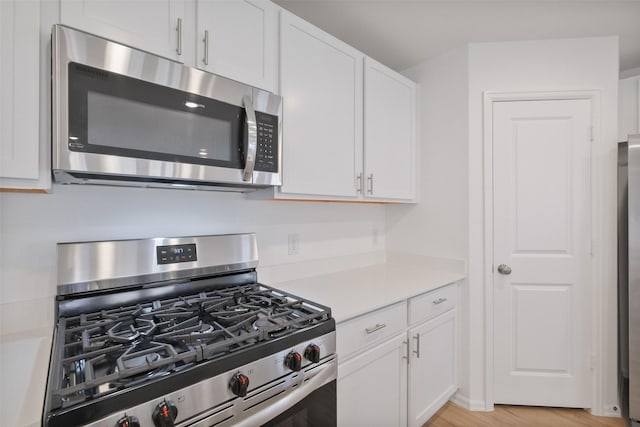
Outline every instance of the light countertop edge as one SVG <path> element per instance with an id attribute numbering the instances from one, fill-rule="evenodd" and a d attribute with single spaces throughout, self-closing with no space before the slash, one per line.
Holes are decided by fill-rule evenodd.
<path id="1" fill-rule="evenodd" d="M 388 263 L 299 279 L 271 284 L 277 288 L 313 302 L 330 307 L 335 321 L 339 323 L 386 306 L 399 302 L 461 280 L 465 278 L 465 274 L 458 271 L 439 270 L 419 263 L 392 263 Z"/>

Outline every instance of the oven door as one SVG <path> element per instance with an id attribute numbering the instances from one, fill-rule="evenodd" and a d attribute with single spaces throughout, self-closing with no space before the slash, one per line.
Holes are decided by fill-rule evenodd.
<path id="1" fill-rule="evenodd" d="M 299 372 L 292 372 L 287 375 L 253 388 L 245 397 L 233 399 L 215 407 L 197 417 L 185 420 L 178 427 L 284 427 L 337 427 L 337 400 L 336 393 L 337 359 L 334 355 L 326 358 L 318 364 L 310 365 Z M 282 363 L 282 358 L 273 360 L 278 364 Z M 226 380 L 221 384 L 227 384 Z"/>
<path id="2" fill-rule="evenodd" d="M 334 380 L 315 390 L 301 401 L 283 413 L 277 416 L 272 420 L 263 425 L 263 427 L 334 427 L 337 425 L 336 392 L 336 380 Z"/>

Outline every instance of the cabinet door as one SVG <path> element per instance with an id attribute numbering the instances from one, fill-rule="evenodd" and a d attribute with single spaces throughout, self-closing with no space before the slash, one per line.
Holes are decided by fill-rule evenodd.
<path id="1" fill-rule="evenodd" d="M 197 66 L 208 71 L 273 92 L 277 92 L 277 7 L 271 2 L 264 0 L 197 0 L 198 53 Z"/>
<path id="2" fill-rule="evenodd" d="M 366 183 L 364 194 L 367 198 L 414 199 L 416 195 L 417 174 L 416 125 L 416 97 L 417 87 L 415 83 L 383 65 L 366 57 L 364 82 L 365 98 L 364 120 L 365 126 L 365 147 L 364 166 Z"/>
<path id="3" fill-rule="evenodd" d="M 406 412 L 407 372 L 405 335 L 403 334 L 339 365 L 338 369 L 337 392 L 338 427 L 361 427 L 382 426 L 389 427 L 406 425 Z"/>
<path id="4" fill-rule="evenodd" d="M 441 315 L 416 327 L 409 330 L 411 357 L 409 365 L 409 393 L 408 418 L 410 427 L 418 427 L 423 425 L 437 410 L 441 408 L 457 389 L 457 357 L 456 324 L 455 310 L 453 309 Z"/>
<path id="5" fill-rule="evenodd" d="M 283 179 L 282 192 L 315 195 L 356 197 L 356 168 L 360 168 L 362 151 L 362 54 L 356 50 L 297 17 L 283 11 L 281 15 L 281 92 L 284 100 L 283 159 Z"/>
<path id="6" fill-rule="evenodd" d="M 40 3 L 36 1 L 0 1 L 0 174 L 3 179 L 0 187 L 31 187 L 30 183 L 14 185 L 6 182 L 5 178 L 21 180 L 37 180 L 39 176 L 39 129 L 40 49 Z"/>
<path id="7" fill-rule="evenodd" d="M 160 55 L 175 60 L 182 60 L 182 51 L 186 42 L 180 33 L 184 22 L 184 0 L 61 0 L 61 23 L 124 44 Z"/>

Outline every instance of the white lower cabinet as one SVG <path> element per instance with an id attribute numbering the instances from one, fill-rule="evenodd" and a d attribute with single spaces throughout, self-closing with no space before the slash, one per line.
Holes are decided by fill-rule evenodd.
<path id="1" fill-rule="evenodd" d="M 407 376 L 406 361 L 403 357 L 406 353 L 406 338 L 403 333 L 339 365 L 337 387 L 338 399 L 337 406 L 339 426 L 355 426 L 372 427 L 401 426 L 406 425 L 406 413 L 402 408 L 406 407 L 407 397 Z"/>
<path id="2" fill-rule="evenodd" d="M 376 310 L 337 325 L 337 349 L 339 358 L 337 388 L 338 427 L 394 427 L 421 427 L 457 390 L 457 319 L 456 314 L 457 284 L 453 283 L 402 302 Z"/>
<path id="3" fill-rule="evenodd" d="M 457 347 L 455 339 L 456 335 L 456 311 L 453 309 L 409 330 L 412 351 L 409 365 L 408 398 L 408 426 L 421 426 L 444 405 L 457 389 Z"/>

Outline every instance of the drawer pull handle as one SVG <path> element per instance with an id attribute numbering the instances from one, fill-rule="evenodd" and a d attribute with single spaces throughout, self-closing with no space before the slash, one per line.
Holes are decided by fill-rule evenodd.
<path id="1" fill-rule="evenodd" d="M 388 325 L 384 324 L 376 324 L 374 327 L 370 328 L 366 328 L 365 330 L 367 334 L 371 334 L 377 331 L 386 327 Z"/>
<path id="2" fill-rule="evenodd" d="M 433 301 L 433 302 L 434 305 L 438 305 L 445 302 L 446 300 L 447 302 L 447 298 L 438 298 L 438 299 Z"/>

